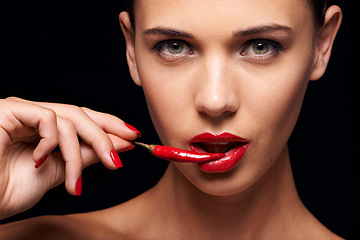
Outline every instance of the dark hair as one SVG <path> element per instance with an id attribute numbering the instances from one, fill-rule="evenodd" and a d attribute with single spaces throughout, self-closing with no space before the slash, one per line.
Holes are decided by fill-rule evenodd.
<path id="1" fill-rule="evenodd" d="M 320 27 L 323 25 L 324 21 L 325 12 L 327 7 L 327 0 L 304 0 L 307 1 L 310 5 L 310 6 L 313 11 L 314 20 L 317 26 Z M 135 27 L 135 19 L 134 15 L 135 1 L 137 0 L 127 0 L 127 12 L 129 13 L 130 19 L 131 22 L 133 27 Z"/>
<path id="2" fill-rule="evenodd" d="M 314 20 L 318 27 L 321 27 L 324 23 L 325 14 L 327 7 L 327 0 L 307 0 L 311 7 L 313 11 Z"/>
<path id="3" fill-rule="evenodd" d="M 135 0 L 127 0 L 127 11 L 129 15 L 131 23 L 134 29 L 135 25 L 134 11 L 135 5 Z"/>

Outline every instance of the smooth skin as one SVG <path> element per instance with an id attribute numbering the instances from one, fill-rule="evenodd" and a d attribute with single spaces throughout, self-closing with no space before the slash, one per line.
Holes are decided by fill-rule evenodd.
<path id="1" fill-rule="evenodd" d="M 110 151 L 114 149 L 120 151 L 133 145 L 130 141 L 136 139 L 138 135 L 126 127 L 123 121 L 111 115 L 98 112 L 85 108 L 62 104 L 33 102 L 17 98 L 11 97 L 0 101 L 0 154 L 1 158 L 0 191 L 1 196 L 0 203 L 0 217 L 4 218 L 25 210 L 35 205 L 48 190 L 60 184 L 65 180 L 66 189 L 70 194 L 75 195 L 76 182 L 81 175 L 82 169 L 100 160 L 108 169 L 117 169 L 110 156 Z M 36 170 L 35 164 L 44 156 L 48 156 L 45 162 Z M 60 152 L 51 153 L 58 144 L 60 148 Z M 79 144 L 78 135 L 82 138 L 83 142 Z"/>
<path id="2" fill-rule="evenodd" d="M 342 14 L 340 8 L 333 6 L 327 9 L 324 25 L 318 30 L 313 22 L 310 8 L 305 1 L 288 0 L 284 1 L 269 0 L 247 1 L 186 0 L 182 1 L 160 0 L 139 0 L 136 5 L 135 19 L 136 29 L 131 26 L 127 12 L 121 13 L 119 17 L 127 46 L 127 58 L 131 75 L 136 84 L 143 87 L 152 119 L 163 144 L 189 150 L 188 141 L 197 134 L 208 131 L 216 133 L 227 131 L 249 140 L 249 147 L 243 158 L 231 171 L 220 174 L 210 174 L 201 171 L 196 164 L 171 163 L 159 183 L 153 188 L 136 198 L 112 208 L 90 213 L 61 216 L 46 216 L 0 226 L 0 237 L 18 239 L 35 235 L 37 239 L 53 237 L 79 239 L 297 239 L 341 239 L 321 224 L 302 204 L 295 187 L 286 143 L 296 122 L 309 80 L 316 80 L 323 75 L 329 60 L 334 39 L 341 22 Z M 137 137 L 130 132 L 116 132 L 111 124 L 111 134 L 107 134 L 116 149 L 125 148 L 131 139 Z M 87 148 L 91 150 L 91 156 L 99 156 L 105 165 L 110 162 L 105 156 L 111 145 L 102 152 L 92 144 L 90 132 Z M 282 45 L 270 44 L 269 51 L 262 55 L 262 48 L 254 48 L 254 39 L 268 39 Z M 108 132 L 109 125 L 101 124 L 102 115 L 98 113 L 88 114 L 89 110 L 81 110 L 87 112 L 88 120 L 94 121 L 103 132 Z M 75 125 L 72 132 L 81 135 L 82 131 L 76 123 L 82 114 L 66 117 Z M 49 104 L 50 108 L 61 117 L 60 110 L 69 106 Z M 46 150 L 33 152 L 35 162 L 50 150 L 50 146 Z M 79 175 L 76 170 L 71 177 L 71 186 Z M 27 205 L 28 196 L 22 200 L 20 205 Z M 46 139 L 43 131 L 39 131 L 41 138 Z M 85 155 L 80 143 L 81 155 Z"/>

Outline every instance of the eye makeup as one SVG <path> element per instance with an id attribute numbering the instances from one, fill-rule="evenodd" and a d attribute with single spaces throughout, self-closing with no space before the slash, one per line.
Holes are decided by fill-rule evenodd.
<path id="1" fill-rule="evenodd" d="M 263 63 L 276 57 L 281 51 L 285 50 L 285 48 L 279 43 L 275 41 L 267 39 L 252 39 L 247 41 L 246 41 L 243 48 L 240 53 L 241 57 L 248 61 L 254 62 Z"/>
<path id="2" fill-rule="evenodd" d="M 265 64 L 276 58 L 281 52 L 287 49 L 285 46 L 289 46 L 293 35 L 290 27 L 274 24 L 273 25 L 257 26 L 238 30 L 233 33 L 231 38 L 227 40 L 228 47 L 224 47 L 230 49 L 239 56 L 239 59 L 246 62 L 257 64 Z M 198 41 L 193 34 L 179 30 L 166 27 L 155 27 L 144 31 L 145 40 L 151 51 L 156 53 L 160 58 L 166 62 L 183 62 L 191 57 L 198 56 L 197 51 L 190 42 L 196 43 L 197 47 L 206 45 Z M 204 47 L 202 51 L 203 53 L 205 48 Z M 234 48 L 231 46 L 237 46 Z"/>
<path id="3" fill-rule="evenodd" d="M 155 45 L 151 50 L 155 51 L 159 56 L 168 61 L 180 61 L 185 60 L 189 57 L 193 55 L 194 53 L 190 44 L 183 40 L 175 39 L 172 39 L 168 40 L 164 40 L 157 43 Z"/>

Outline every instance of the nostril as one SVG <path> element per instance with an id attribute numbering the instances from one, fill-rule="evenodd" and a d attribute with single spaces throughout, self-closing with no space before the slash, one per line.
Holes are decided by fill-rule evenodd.
<path id="1" fill-rule="evenodd" d="M 233 93 L 229 92 L 225 92 L 220 94 L 220 90 L 216 91 L 206 91 L 204 88 L 196 97 L 195 102 L 195 106 L 198 112 L 206 114 L 212 117 L 217 117 L 222 115 L 225 113 L 233 113 L 237 111 L 239 106 L 239 101 L 238 103 L 237 97 L 235 97 Z"/>
<path id="2" fill-rule="evenodd" d="M 198 112 L 208 115 L 212 117 L 218 117 L 222 115 L 230 115 L 235 112 L 236 112 L 238 108 L 228 104 L 210 103 L 204 104 L 196 107 Z"/>

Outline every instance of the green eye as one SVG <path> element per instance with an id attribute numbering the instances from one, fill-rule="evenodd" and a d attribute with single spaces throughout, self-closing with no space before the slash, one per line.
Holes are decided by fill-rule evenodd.
<path id="1" fill-rule="evenodd" d="M 173 62 L 185 60 L 194 55 L 194 52 L 192 46 L 191 48 L 191 44 L 183 40 L 179 39 L 170 39 L 168 40 L 164 40 L 157 43 L 156 44 L 152 49 L 158 56 L 165 60 L 169 62 Z"/>
<path id="2" fill-rule="evenodd" d="M 262 55 L 268 53 L 269 49 L 269 44 L 268 44 L 264 42 L 258 41 L 260 42 L 255 42 L 252 47 L 254 53 L 260 55 Z"/>
<path id="3" fill-rule="evenodd" d="M 184 48 L 184 44 L 182 42 L 176 41 L 172 41 L 168 43 L 167 46 L 168 51 L 172 54 L 178 54 L 182 53 Z"/>

